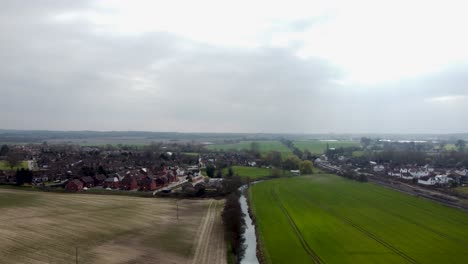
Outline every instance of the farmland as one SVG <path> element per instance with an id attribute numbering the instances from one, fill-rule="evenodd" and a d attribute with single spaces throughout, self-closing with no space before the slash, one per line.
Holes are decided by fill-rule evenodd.
<path id="1" fill-rule="evenodd" d="M 259 145 L 260 151 L 262 154 L 266 154 L 270 151 L 276 151 L 280 152 L 284 156 L 291 154 L 291 150 L 289 149 L 279 141 L 269 140 L 267 141 L 256 141 Z M 207 149 L 214 150 L 221 150 L 225 151 L 230 150 L 238 150 L 236 151 L 245 150 L 249 150 L 251 146 L 252 141 L 240 141 L 239 143 L 225 144 L 217 144 L 209 145 L 208 144 Z"/>
<path id="2" fill-rule="evenodd" d="M 268 168 L 249 167 L 247 166 L 233 166 L 232 168 L 235 174 L 237 174 L 240 176 L 244 178 L 248 177 L 253 180 L 262 178 L 267 177 L 272 175 L 272 169 Z M 292 176 L 290 172 L 288 171 L 282 171 L 280 176 Z M 224 169 L 223 174 L 226 175 L 228 169 Z"/>
<path id="3" fill-rule="evenodd" d="M 404 194 L 369 183 L 360 183 L 329 174 L 318 174 L 318 175 L 266 181 L 252 186 L 250 190 L 252 209 L 257 221 L 263 251 L 268 263 L 465 263 L 468 256 L 468 213 L 443 206 L 436 203 Z"/>
<path id="4" fill-rule="evenodd" d="M 75 263 L 75 255 L 78 251 L 79 263 L 226 263 L 226 248 L 223 237 L 222 225 L 220 217 L 223 202 L 212 200 L 182 200 L 178 202 L 179 220 L 176 215 L 176 200 L 98 195 L 63 194 L 21 191 L 0 189 L 0 207 L 2 211 L 0 218 L 0 258 L 2 263 Z"/>
<path id="5" fill-rule="evenodd" d="M 21 168 L 27 169 L 28 167 L 28 162 L 26 161 L 22 161 L 19 165 L 12 168 L 9 165 L 6 161 L 0 160 L 0 170 L 12 170 L 23 169 Z"/>
<path id="6" fill-rule="evenodd" d="M 455 191 L 462 194 L 468 195 L 468 187 L 466 186 L 462 187 L 459 187 L 455 188 Z"/>
<path id="7" fill-rule="evenodd" d="M 302 151 L 307 150 L 314 154 L 322 154 L 326 150 L 327 144 L 328 144 L 330 148 L 338 148 L 343 147 L 360 146 L 360 143 L 357 141 L 330 141 L 308 140 L 304 140 L 302 141 L 293 141 L 294 146 L 298 148 Z"/>

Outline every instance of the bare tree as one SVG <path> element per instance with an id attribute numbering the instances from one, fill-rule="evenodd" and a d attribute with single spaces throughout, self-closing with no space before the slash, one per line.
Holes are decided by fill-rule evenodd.
<path id="1" fill-rule="evenodd" d="M 11 169 L 12 169 L 20 164 L 22 160 L 20 154 L 14 151 L 9 151 L 6 157 L 6 161 L 7 161 Z"/>
<path id="2" fill-rule="evenodd" d="M 457 141 L 455 145 L 458 148 L 459 152 L 463 152 L 466 145 L 466 142 L 465 141 L 460 139 L 460 140 Z"/>

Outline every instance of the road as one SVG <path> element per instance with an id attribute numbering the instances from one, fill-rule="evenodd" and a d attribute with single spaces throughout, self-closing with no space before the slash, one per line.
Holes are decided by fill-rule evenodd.
<path id="1" fill-rule="evenodd" d="M 197 234 L 197 240 L 194 257 L 191 263 L 194 264 L 227 264 L 227 254 L 226 256 L 227 249 L 226 244 L 224 239 L 224 235 L 221 214 L 223 201 L 211 200 L 209 207 L 200 227 Z"/>

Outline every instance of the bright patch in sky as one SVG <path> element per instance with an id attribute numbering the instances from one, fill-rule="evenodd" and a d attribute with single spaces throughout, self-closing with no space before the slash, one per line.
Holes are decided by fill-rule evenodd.
<path id="1" fill-rule="evenodd" d="M 131 1 L 117 0 L 115 1 L 97 1 L 93 10 L 82 12 L 63 13 L 56 18 L 60 21 L 85 19 L 95 24 L 98 32 L 132 35 L 153 32 L 166 32 L 206 44 L 236 48 L 255 48 L 269 46 L 293 47 L 297 50 L 296 55 L 302 58 L 315 57 L 325 58 L 334 65 L 343 69 L 346 74 L 345 82 L 357 84 L 371 84 L 414 77 L 439 71 L 451 64 L 468 59 L 468 34 L 464 34 L 468 24 L 467 1 L 408 1 L 404 0 L 390 1 L 269 1 L 249 1 L 245 0 L 235 1 L 206 0 L 194 1 Z"/>
<path id="2" fill-rule="evenodd" d="M 436 103 L 452 103 L 462 101 L 467 99 L 467 97 L 462 95 L 451 95 L 449 96 L 443 96 L 430 98 L 426 100 L 427 102 Z"/>

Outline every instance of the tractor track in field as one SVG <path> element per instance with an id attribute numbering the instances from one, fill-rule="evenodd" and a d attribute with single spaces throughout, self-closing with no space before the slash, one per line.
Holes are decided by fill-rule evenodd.
<path id="1" fill-rule="evenodd" d="M 466 247 L 468 247 L 468 243 L 465 243 L 467 242 L 455 238 L 448 235 L 444 233 L 434 229 L 428 226 L 418 223 L 415 221 L 403 216 L 389 211 L 384 211 L 387 213 L 393 216 L 401 219 L 408 222 L 439 236 L 455 242 L 460 244 Z"/>
<path id="2" fill-rule="evenodd" d="M 226 246 L 224 240 L 221 221 L 218 208 L 218 202 L 213 200 L 209 204 L 206 215 L 201 224 L 199 228 L 194 256 L 191 262 L 193 264 L 224 264 L 227 260 L 225 252 L 226 252 Z"/>
<path id="3" fill-rule="evenodd" d="M 330 214 L 346 223 L 347 224 L 351 226 L 366 236 L 377 242 L 396 254 L 408 261 L 408 262 L 416 264 L 419 263 L 419 262 L 406 254 L 391 244 L 369 231 L 355 223 L 353 221 L 346 217 L 340 215 L 336 213 L 330 209 L 319 205 L 321 208 Z"/>
<path id="4" fill-rule="evenodd" d="M 289 213 L 282 203 L 280 199 L 276 193 L 274 189 L 271 189 L 271 193 L 274 198 L 277 202 L 280 208 L 287 218 L 290 225 L 293 229 L 303 248 L 306 252 L 311 258 L 313 262 L 314 263 L 318 264 L 325 263 L 310 246 L 305 239 L 299 229 L 294 220 Z"/>

